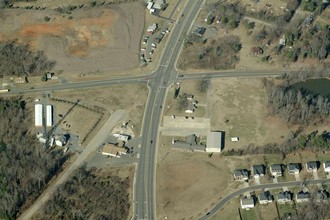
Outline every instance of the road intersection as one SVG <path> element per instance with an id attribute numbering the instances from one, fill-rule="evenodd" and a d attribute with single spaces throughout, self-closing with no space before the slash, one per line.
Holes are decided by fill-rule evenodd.
<path id="1" fill-rule="evenodd" d="M 69 83 L 44 87 L 38 87 L 26 89 L 11 89 L 10 94 L 17 94 L 33 92 L 44 92 L 71 89 L 80 89 L 111 86 L 116 85 L 141 83 L 149 85 L 149 95 L 144 115 L 142 133 L 142 139 L 140 155 L 138 161 L 134 184 L 134 210 L 133 219 L 156 219 L 156 212 L 155 207 L 156 199 L 155 190 L 156 178 L 156 171 L 158 130 L 165 100 L 167 89 L 174 82 L 185 80 L 201 79 L 205 78 L 209 79 L 213 78 L 230 77 L 246 77 L 250 76 L 255 77 L 260 76 L 277 76 L 283 74 L 284 70 L 264 71 L 254 71 L 242 70 L 213 72 L 195 73 L 180 73 L 176 68 L 176 62 L 182 48 L 184 36 L 188 33 L 205 1 L 206 0 L 198 0 L 194 1 L 188 1 L 180 14 L 165 46 L 157 67 L 150 75 L 146 75 L 134 77 L 130 77 L 106 80 L 99 80 Z M 212 209 L 213 214 L 225 204 L 222 200 L 217 206 Z M 21 216 L 25 219 L 25 216 Z"/>

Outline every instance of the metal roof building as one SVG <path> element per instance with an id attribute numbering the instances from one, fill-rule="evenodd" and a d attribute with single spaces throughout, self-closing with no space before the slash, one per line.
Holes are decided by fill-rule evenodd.
<path id="1" fill-rule="evenodd" d="M 207 152 L 221 152 L 222 148 L 223 148 L 222 143 L 222 132 L 208 132 L 207 137 L 206 153 Z"/>
<path id="2" fill-rule="evenodd" d="M 46 125 L 47 127 L 51 127 L 53 124 L 53 112 L 52 105 L 47 105 L 46 108 Z"/>
<path id="3" fill-rule="evenodd" d="M 42 121 L 43 115 L 43 108 L 42 104 L 36 104 L 35 107 L 35 126 L 37 126 L 38 127 L 43 125 Z"/>

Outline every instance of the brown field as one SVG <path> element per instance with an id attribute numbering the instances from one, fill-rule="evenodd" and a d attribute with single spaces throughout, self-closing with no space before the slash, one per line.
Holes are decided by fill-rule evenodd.
<path id="1" fill-rule="evenodd" d="M 223 209 L 216 213 L 216 215 L 209 219 L 212 220 L 229 220 L 227 219 L 236 220 L 240 220 L 239 215 L 238 209 L 240 206 L 239 204 L 240 202 L 238 198 L 235 198 L 225 205 Z"/>
<path id="2" fill-rule="evenodd" d="M 104 73 L 108 75 L 113 72 L 132 70 L 139 67 L 139 61 L 138 52 L 144 24 L 144 10 L 143 5 L 139 2 L 127 4 L 106 5 L 94 7 L 85 7 L 71 11 L 70 14 L 62 13 L 52 10 L 28 10 L 24 9 L 6 10 L 2 10 L 0 14 L 0 20 L 2 24 L 2 28 L 0 32 L 1 40 L 12 40 L 16 39 L 20 42 L 28 43 L 33 49 L 45 51 L 48 58 L 56 61 L 55 72 L 67 78 L 83 74 L 87 75 L 97 73 Z M 44 20 L 45 16 L 51 18 L 48 22 Z M 32 3 L 37 5 L 41 1 Z"/>
<path id="3" fill-rule="evenodd" d="M 53 95 L 54 97 L 72 100 L 81 100 L 82 104 L 86 103 L 87 104 L 100 107 L 104 109 L 109 113 L 120 109 L 124 109 L 128 112 L 131 126 L 134 125 L 133 131 L 135 136 L 139 136 L 146 102 L 148 95 L 148 89 L 143 85 L 139 84 L 131 85 L 113 86 L 108 88 L 86 89 L 70 91 L 66 91 L 54 92 Z M 125 95 L 122 94 L 124 90 Z"/>
<path id="4" fill-rule="evenodd" d="M 198 153 L 184 152 L 173 150 L 167 144 L 159 147 L 158 163 L 157 170 L 157 219 L 161 219 L 166 216 L 170 219 L 196 219 L 207 212 L 218 200 L 236 189 L 240 187 L 240 183 L 232 181 L 231 175 L 231 169 L 227 166 L 228 160 L 222 156 L 213 155 L 210 159 L 206 153 Z M 166 142 L 167 137 L 161 137 L 160 143 Z"/>

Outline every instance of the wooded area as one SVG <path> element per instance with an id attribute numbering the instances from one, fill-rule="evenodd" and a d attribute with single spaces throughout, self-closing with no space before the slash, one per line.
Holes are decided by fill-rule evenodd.
<path id="1" fill-rule="evenodd" d="M 35 217 L 35 219 L 101 219 L 122 220 L 128 218 L 130 205 L 128 189 L 131 181 L 129 177 L 123 179 L 110 172 L 103 172 L 94 168 L 89 169 L 84 166 L 77 170 L 72 178 L 60 187 L 51 200 L 48 201 L 42 213 Z"/>
<path id="2" fill-rule="evenodd" d="M 19 98 L 8 100 L 0 98 L 0 120 L 1 124 L 0 129 L 0 196 L 1 200 L 0 207 L 0 219 L 15 219 L 18 214 L 21 210 L 27 208 L 35 200 L 45 187 L 48 181 L 61 169 L 61 165 L 64 163 L 68 156 L 63 155 L 62 151 L 45 151 L 35 137 L 30 134 L 28 130 L 32 123 L 32 112 L 25 108 L 25 101 Z"/>
<path id="3" fill-rule="evenodd" d="M 271 80 L 264 79 L 263 83 L 267 91 L 268 99 L 268 104 L 269 114 L 273 116 L 278 116 L 286 122 L 290 124 L 302 124 L 317 123 L 322 121 L 330 115 L 330 102 L 327 97 L 323 97 L 319 95 L 315 95 L 307 91 L 299 90 L 295 89 L 292 85 L 298 82 L 319 77 L 325 77 L 329 76 L 329 69 L 324 68 L 318 70 L 314 69 L 308 70 L 304 70 L 284 75 L 283 80 L 280 84 L 276 84 Z"/>
<path id="4" fill-rule="evenodd" d="M 10 41 L 8 42 L 4 42 L 0 43 L 0 73 L 3 75 L 14 75 L 19 76 L 36 75 L 40 75 L 45 74 L 45 72 L 50 70 L 55 66 L 55 61 L 48 60 L 46 56 L 43 51 L 37 51 L 35 52 L 31 51 L 28 45 L 20 44 L 14 41 Z"/>

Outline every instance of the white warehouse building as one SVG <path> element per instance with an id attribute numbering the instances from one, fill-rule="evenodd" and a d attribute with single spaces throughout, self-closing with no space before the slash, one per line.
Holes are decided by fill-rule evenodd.
<path id="1" fill-rule="evenodd" d="M 46 125 L 47 127 L 51 127 L 53 124 L 53 110 L 52 105 L 47 105 L 46 108 Z"/>
<path id="2" fill-rule="evenodd" d="M 42 121 L 43 117 L 43 108 L 42 104 L 36 104 L 35 107 L 35 126 L 38 127 L 42 126 L 43 125 Z"/>

